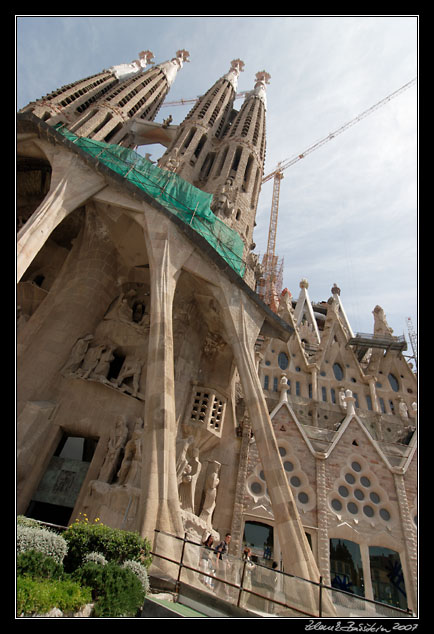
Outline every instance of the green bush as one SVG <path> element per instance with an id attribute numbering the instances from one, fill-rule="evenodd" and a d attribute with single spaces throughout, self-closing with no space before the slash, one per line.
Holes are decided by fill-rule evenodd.
<path id="1" fill-rule="evenodd" d="M 83 559 L 83 563 L 86 563 L 91 562 L 96 563 L 100 565 L 105 565 L 108 563 L 106 558 L 100 553 L 96 552 L 92 552 L 85 555 L 84 555 Z"/>
<path id="2" fill-rule="evenodd" d="M 92 588 L 92 598 L 94 602 L 94 617 L 106 617 L 135 616 L 144 601 L 145 593 L 141 583 L 137 576 L 130 570 L 112 562 L 103 566 L 93 562 L 88 562 L 74 572 L 71 577 L 81 584 Z"/>
<path id="3" fill-rule="evenodd" d="M 64 574 L 63 566 L 56 561 L 52 556 L 48 556 L 41 552 L 34 550 L 29 550 L 19 554 L 16 561 L 17 569 L 17 574 L 22 576 L 25 575 L 35 578 L 46 579 L 61 579 Z"/>
<path id="4" fill-rule="evenodd" d="M 146 567 L 142 564 L 138 562 L 130 560 L 126 560 L 122 565 L 122 567 L 131 570 L 137 577 L 141 583 L 144 593 L 148 594 L 150 587 L 149 579 Z"/>
<path id="5" fill-rule="evenodd" d="M 97 523 L 91 524 L 79 522 L 72 525 L 62 534 L 68 545 L 68 553 L 64 561 L 65 571 L 72 572 L 81 566 L 85 556 L 93 552 L 97 552 L 104 556 L 108 562 L 115 562 L 120 564 L 127 560 L 139 561 L 149 568 L 151 562 L 149 541 L 140 537 L 138 533 L 116 529 Z"/>
<path id="6" fill-rule="evenodd" d="M 58 580 L 40 580 L 33 579 L 28 576 L 19 576 L 17 579 L 17 615 L 45 614 L 55 607 L 63 611 L 76 611 L 86 604 L 91 603 L 92 599 L 90 589 L 82 586 L 78 583 L 70 579 Z"/>
<path id="7" fill-rule="evenodd" d="M 62 563 L 66 554 L 69 546 L 63 537 L 50 530 L 36 526 L 32 526 L 17 524 L 17 555 L 26 551 L 33 550 L 40 552 L 55 559 L 58 563 Z"/>

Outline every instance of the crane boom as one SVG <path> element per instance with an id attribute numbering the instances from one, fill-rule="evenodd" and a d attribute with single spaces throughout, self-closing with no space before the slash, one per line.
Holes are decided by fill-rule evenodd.
<path id="1" fill-rule="evenodd" d="M 162 103 L 161 108 L 171 106 L 179 106 L 199 101 L 200 97 L 196 97 L 196 98 L 185 99 L 181 99 L 176 101 Z M 250 91 L 245 91 L 236 94 L 235 99 L 238 99 L 243 97 Z"/>
<path id="2" fill-rule="evenodd" d="M 275 255 L 275 247 L 277 231 L 277 224 L 280 189 L 280 183 L 283 177 L 283 171 L 297 162 L 312 152 L 321 147 L 337 136 L 356 124 L 360 121 L 365 118 L 410 87 L 416 82 L 416 77 L 389 95 L 384 98 L 322 139 L 314 143 L 301 153 L 289 159 L 279 162 L 274 171 L 262 178 L 262 184 L 274 178 L 272 202 L 268 237 L 267 250 L 263 257 L 263 276 L 258 285 L 259 289 L 258 293 L 262 296 L 265 303 L 269 304 L 276 273 L 277 259 Z"/>
<path id="3" fill-rule="evenodd" d="M 277 172 L 281 172 L 297 162 L 315 150 L 319 148 L 363 119 L 384 105 L 393 98 L 397 96 L 410 87 L 416 82 L 416 78 L 414 78 L 389 95 L 384 98 L 366 110 L 322 139 L 314 143 L 301 153 L 293 157 L 280 162 L 278 164 L 275 170 L 262 178 L 262 184 L 274 177 Z"/>

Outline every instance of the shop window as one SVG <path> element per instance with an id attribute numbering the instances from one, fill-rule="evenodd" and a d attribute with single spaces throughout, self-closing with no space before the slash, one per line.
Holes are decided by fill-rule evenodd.
<path id="1" fill-rule="evenodd" d="M 369 546 L 369 557 L 374 600 L 389 604 L 402 609 L 407 609 L 407 600 L 406 591 L 402 567 L 399 553 L 387 548 L 378 546 Z"/>
<path id="2" fill-rule="evenodd" d="M 330 560 L 331 582 L 332 587 L 361 596 L 365 596 L 363 570 L 360 548 L 358 544 L 349 540 L 332 538 L 330 541 Z"/>

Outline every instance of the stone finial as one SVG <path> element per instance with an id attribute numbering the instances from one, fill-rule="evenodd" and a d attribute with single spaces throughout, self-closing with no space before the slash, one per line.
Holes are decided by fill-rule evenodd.
<path id="1" fill-rule="evenodd" d="M 257 84 L 270 84 L 269 80 L 271 79 L 271 75 L 267 72 L 264 70 L 256 73 L 255 77 Z"/>
<path id="2" fill-rule="evenodd" d="M 279 403 L 286 402 L 288 402 L 287 393 L 288 387 L 288 383 L 286 374 L 282 373 L 279 386 L 280 396 Z"/>
<path id="3" fill-rule="evenodd" d="M 140 62 L 143 67 L 147 65 L 147 64 L 151 64 L 154 63 L 154 56 L 152 52 L 148 50 L 144 51 L 139 52 L 139 58 Z"/>
<path id="4" fill-rule="evenodd" d="M 341 289 L 337 286 L 336 282 L 335 282 L 331 290 L 332 295 L 340 295 L 341 291 Z"/>
<path id="5" fill-rule="evenodd" d="M 347 389 L 345 392 L 345 395 L 344 400 L 347 405 L 347 413 L 350 414 L 355 414 L 355 398 L 354 398 L 351 390 Z"/>
<path id="6" fill-rule="evenodd" d="M 303 278 L 300 282 L 299 286 L 301 287 L 299 288 L 306 288 L 306 290 L 309 286 L 308 280 L 305 278 Z"/>
<path id="7" fill-rule="evenodd" d="M 182 63 L 186 62 L 190 62 L 189 58 L 190 54 L 189 52 L 184 49 L 183 49 L 176 51 L 176 59 L 179 60 L 177 59 L 181 60 Z"/>
<path id="8" fill-rule="evenodd" d="M 238 59 L 231 61 L 231 67 L 229 72 L 231 71 L 235 71 L 238 73 L 243 72 L 245 64 L 242 60 Z"/>
<path id="9" fill-rule="evenodd" d="M 229 71 L 222 77 L 230 82 L 235 91 L 237 88 L 238 77 L 241 71 L 242 73 L 244 69 L 244 63 L 241 59 L 231 60 L 231 66 Z"/>

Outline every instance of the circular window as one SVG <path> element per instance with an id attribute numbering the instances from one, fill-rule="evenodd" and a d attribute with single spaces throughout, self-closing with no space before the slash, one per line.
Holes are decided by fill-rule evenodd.
<path id="1" fill-rule="evenodd" d="M 338 363 L 334 363 L 333 366 L 333 371 L 336 379 L 338 380 L 342 380 L 344 375 L 342 367 Z"/>
<path id="2" fill-rule="evenodd" d="M 355 478 L 351 473 L 347 473 L 345 476 L 345 480 L 350 484 L 354 484 L 355 482 Z"/>
<path id="3" fill-rule="evenodd" d="M 332 508 L 336 511 L 340 511 L 342 509 L 342 505 L 340 501 L 337 499 L 333 499 L 331 503 Z"/>
<path id="4" fill-rule="evenodd" d="M 373 503 L 378 504 L 380 501 L 380 497 L 377 493 L 373 492 L 370 493 L 370 498 Z"/>
<path id="5" fill-rule="evenodd" d="M 366 476 L 362 476 L 360 480 L 361 484 L 366 487 L 369 487 L 371 484 L 370 480 Z"/>
<path id="6" fill-rule="evenodd" d="M 289 472 L 293 471 L 294 467 L 292 463 L 289 461 L 285 461 L 284 463 L 284 467 L 285 471 Z"/>
<path id="7" fill-rule="evenodd" d="M 309 499 L 308 495 L 304 492 L 302 492 L 298 494 L 298 498 L 299 502 L 303 504 L 307 504 L 309 500 Z"/>
<path id="8" fill-rule="evenodd" d="M 258 494 L 262 493 L 263 489 L 262 485 L 258 482 L 253 482 L 251 485 L 251 491 L 256 495 L 260 495 Z"/>
<path id="9" fill-rule="evenodd" d="M 286 455 L 287 452 L 285 448 L 283 447 L 279 447 L 279 452 L 282 457 Z"/>
<path id="10" fill-rule="evenodd" d="M 343 497 L 347 497 L 349 494 L 348 488 L 343 485 L 341 485 L 338 490 L 339 494 Z"/>
<path id="11" fill-rule="evenodd" d="M 368 505 L 363 506 L 363 510 L 364 514 L 368 517 L 373 517 L 374 515 L 374 511 L 372 507 Z"/>
<path id="12" fill-rule="evenodd" d="M 296 476 L 292 476 L 290 480 L 290 482 L 294 487 L 298 487 L 302 484 L 301 483 L 300 479 Z"/>
<path id="13" fill-rule="evenodd" d="M 354 471 L 359 472 L 362 470 L 361 465 L 357 462 L 352 462 L 351 466 Z"/>
<path id="14" fill-rule="evenodd" d="M 354 496 L 359 500 L 363 500 L 365 496 L 363 492 L 359 489 L 356 489 L 354 492 Z"/>
<path id="15" fill-rule="evenodd" d="M 358 510 L 358 509 L 357 505 L 353 502 L 349 502 L 347 506 L 348 511 L 352 514 L 357 514 Z"/>
<path id="16" fill-rule="evenodd" d="M 278 356 L 278 363 L 279 367 L 283 370 L 285 370 L 288 368 L 289 362 L 287 355 L 283 352 L 280 352 Z"/>
<path id="17" fill-rule="evenodd" d="M 398 392 L 399 390 L 399 383 L 397 379 L 394 375 L 390 373 L 388 376 L 388 379 L 393 391 Z"/>
<path id="18" fill-rule="evenodd" d="M 265 476 L 263 471 L 261 470 L 259 474 L 259 476 L 261 479 L 261 480 L 265 481 Z"/>
<path id="19" fill-rule="evenodd" d="M 389 521 L 391 517 L 389 511 L 388 511 L 384 508 L 380 510 L 380 514 L 381 518 L 385 521 Z"/>

